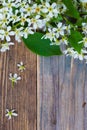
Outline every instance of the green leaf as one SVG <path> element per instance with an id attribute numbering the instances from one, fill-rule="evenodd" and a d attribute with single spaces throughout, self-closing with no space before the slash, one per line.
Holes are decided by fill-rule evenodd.
<path id="1" fill-rule="evenodd" d="M 35 0 L 36 3 L 41 3 L 41 0 Z"/>
<path id="2" fill-rule="evenodd" d="M 62 16 L 61 15 L 57 15 L 59 16 L 55 18 L 55 17 L 51 19 L 51 22 L 58 22 L 63 20 Z"/>
<path id="3" fill-rule="evenodd" d="M 37 54 L 44 56 L 61 55 L 62 53 L 59 46 L 57 45 L 50 45 L 50 43 L 51 43 L 49 39 L 40 39 L 44 36 L 42 35 L 44 34 L 36 32 L 35 34 L 31 35 L 30 34 L 26 40 L 23 36 L 23 40 L 26 46 L 31 50 Z"/>
<path id="4" fill-rule="evenodd" d="M 87 23 L 87 19 L 79 18 L 81 19 L 78 19 L 75 25 L 80 26 L 82 26 L 82 23 Z"/>
<path id="5" fill-rule="evenodd" d="M 78 19 L 80 16 L 78 11 L 75 7 L 72 1 L 73 0 L 63 0 L 63 1 L 67 8 L 67 10 L 66 14 L 70 16 Z"/>
<path id="6" fill-rule="evenodd" d="M 77 19 L 76 25 L 79 26 L 81 26 L 83 21 L 83 20 L 84 19 L 81 18 Z"/>
<path id="7" fill-rule="evenodd" d="M 70 43 L 71 46 L 79 53 L 80 53 L 83 46 L 83 43 L 79 43 L 77 42 L 82 41 L 83 37 L 81 33 L 77 31 L 71 30 L 71 34 L 68 39 Z"/>

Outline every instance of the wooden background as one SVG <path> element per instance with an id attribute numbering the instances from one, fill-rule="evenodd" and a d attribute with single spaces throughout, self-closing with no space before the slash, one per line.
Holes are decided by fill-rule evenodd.
<path id="1" fill-rule="evenodd" d="M 63 56 L 59 57 L 58 56 L 52 57 L 41 57 L 37 56 L 28 50 L 23 44 L 19 44 L 15 43 L 15 47 L 11 47 L 11 50 L 5 53 L 1 53 L 0 56 L 0 130 L 87 130 L 87 104 L 86 106 L 87 98 L 87 65 L 83 62 L 79 62 L 81 61 L 71 59 L 68 57 Z M 22 78 L 23 79 L 16 84 L 15 85 L 13 89 L 11 83 L 9 79 L 9 74 L 10 72 L 14 73 L 18 73 Z M 18 112 L 18 117 L 14 117 L 10 120 L 8 120 L 5 116 L 5 112 L 6 108 L 10 109 L 14 109 Z M 17 64 L 21 61 L 23 61 L 25 65 L 26 69 L 22 74 L 19 70 L 18 72 Z"/>

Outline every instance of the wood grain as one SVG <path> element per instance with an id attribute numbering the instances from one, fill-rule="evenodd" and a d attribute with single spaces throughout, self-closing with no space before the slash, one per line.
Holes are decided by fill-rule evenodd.
<path id="1" fill-rule="evenodd" d="M 5 53 L 1 53 L 0 56 L 0 130 L 87 130 L 87 65 L 83 62 L 79 62 L 81 61 L 71 59 L 68 57 L 63 57 L 65 56 L 60 57 L 54 56 L 56 57 L 41 57 L 37 56 L 28 50 L 23 44 L 19 44 L 15 43 L 15 47 L 11 47 L 11 50 Z M 9 81 L 9 74 L 10 72 L 14 73 L 18 73 L 23 79 L 16 84 L 15 85 L 13 89 L 12 86 L 10 79 Z M 5 116 L 5 112 L 6 108 L 10 109 L 14 109 L 18 112 L 18 117 L 13 117 L 12 120 L 8 120 Z M 25 65 L 26 69 L 22 74 L 19 70 L 18 72 L 17 64 L 21 61 L 23 61 Z"/>
<path id="2" fill-rule="evenodd" d="M 12 46 L 9 52 L 3 53 L 0 54 L 0 130 L 36 130 L 36 109 L 36 59 L 36 55 L 29 51 L 23 44 L 24 43 L 19 43 L 19 44 L 15 42 L 15 46 L 13 48 Z M 10 71 L 12 73 L 18 73 L 22 78 L 23 79 L 16 84 L 15 85 L 13 89 L 12 86 L 10 79 L 9 81 L 9 75 Z M 7 108 L 10 109 L 15 109 L 17 112 L 18 113 L 18 117 L 13 117 L 12 120 L 7 120 L 7 118 L 5 116 L 5 111 Z M 19 71 L 18 72 L 17 64 L 21 61 L 23 61 L 25 65 L 26 69 L 23 73 Z"/>
<path id="3" fill-rule="evenodd" d="M 62 57 L 58 57 L 54 56 L 56 57 L 50 57 L 46 58 L 42 57 L 38 57 L 37 72 L 38 83 L 37 84 L 37 111 L 37 130 L 87 130 L 87 104 L 86 106 L 87 100 L 87 65 L 83 62 L 76 60 L 71 59 L 68 57 L 60 56 Z M 85 102 L 85 106 L 84 104 Z"/>

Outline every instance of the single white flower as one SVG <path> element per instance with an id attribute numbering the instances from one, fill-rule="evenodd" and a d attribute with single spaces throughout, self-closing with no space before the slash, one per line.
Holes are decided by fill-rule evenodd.
<path id="1" fill-rule="evenodd" d="M 64 31 L 66 30 L 66 26 L 62 24 L 64 23 L 60 22 L 57 24 L 57 27 L 55 31 L 56 31 L 56 37 L 59 38 L 60 36 L 64 36 Z"/>
<path id="2" fill-rule="evenodd" d="M 6 18 L 6 14 L 5 16 L 4 14 L 2 18 L 1 16 L 0 23 L 1 24 L 3 28 L 7 26 L 9 24 L 9 20 L 7 16 Z M 7 12 L 7 14 L 8 14 L 8 13 Z M 1 31 L 0 30 L 0 32 L 1 32 Z"/>
<path id="3" fill-rule="evenodd" d="M 51 18 L 49 15 L 50 14 L 45 15 L 44 21 L 45 20 L 47 22 L 48 22 L 52 19 Z"/>
<path id="4" fill-rule="evenodd" d="M 83 40 L 78 42 L 79 44 L 82 43 L 85 45 L 83 46 L 87 48 L 87 37 L 83 37 Z"/>
<path id="5" fill-rule="evenodd" d="M 9 120 L 14 116 L 15 117 L 19 116 L 18 115 L 13 108 L 13 110 L 6 109 L 6 113 L 5 116 L 8 117 L 8 121 Z"/>
<path id="6" fill-rule="evenodd" d="M 34 34 L 34 31 L 31 30 L 34 28 L 30 27 L 26 27 L 23 32 L 23 37 L 26 38 L 27 38 L 29 34 Z"/>
<path id="7" fill-rule="evenodd" d="M 42 13 L 41 12 L 41 5 L 37 5 L 36 2 L 32 7 L 32 12 L 38 14 Z"/>
<path id="8" fill-rule="evenodd" d="M 68 45 L 68 40 L 66 36 L 63 36 L 61 40 L 60 41 L 61 45 L 62 44 Z"/>
<path id="9" fill-rule="evenodd" d="M 14 35 L 14 31 L 11 31 L 11 26 L 8 26 L 6 29 L 2 30 L 2 32 L 0 32 L 1 34 L 0 34 L 0 38 L 3 40 L 6 38 L 7 41 L 9 42 L 11 40 L 10 36 L 13 36 Z M 1 31 L 1 30 L 0 30 Z M 1 37 L 2 36 L 2 37 Z"/>
<path id="10" fill-rule="evenodd" d="M 46 2 L 44 8 L 43 7 L 41 11 L 44 13 L 48 13 L 48 14 L 52 19 L 53 15 L 55 17 L 57 17 L 58 13 L 59 13 L 57 9 L 57 4 L 56 3 L 52 3 L 51 6 L 49 2 Z"/>
<path id="11" fill-rule="evenodd" d="M 6 42 L 2 44 L 1 43 L 1 48 L 0 51 L 2 52 L 6 52 L 4 51 L 11 49 L 9 47 L 10 45 L 14 45 L 14 43 L 12 42 Z"/>
<path id="12" fill-rule="evenodd" d="M 39 28 L 39 23 L 41 22 L 40 17 L 40 15 L 36 15 L 36 16 L 32 18 L 30 22 L 32 25 L 34 30 L 35 30 Z"/>
<path id="13" fill-rule="evenodd" d="M 72 48 L 68 48 L 62 52 L 67 56 L 71 55 L 69 56 L 72 56 L 74 53 L 74 49 Z"/>
<path id="14" fill-rule="evenodd" d="M 17 28 L 14 30 L 15 34 L 15 40 L 19 42 L 21 42 L 21 38 L 23 35 L 23 27 L 19 27 L 21 28 Z"/>
<path id="15" fill-rule="evenodd" d="M 25 10 L 26 9 L 24 9 L 27 4 L 27 2 L 26 1 L 23 1 L 19 2 L 19 9 L 22 14 Z"/>
<path id="16" fill-rule="evenodd" d="M 55 29 L 53 28 L 48 28 L 48 32 L 41 38 L 44 39 L 42 38 L 46 39 L 50 39 L 51 43 L 52 42 L 57 40 L 55 34 L 56 36 Z"/>
<path id="17" fill-rule="evenodd" d="M 27 17 L 28 16 L 23 13 L 21 13 L 20 18 L 20 22 L 21 20 L 20 24 L 24 26 L 25 23 L 27 18 Z"/>
<path id="18" fill-rule="evenodd" d="M 22 73 L 24 69 L 25 71 L 25 67 L 22 61 L 21 62 L 17 64 L 18 69 L 19 69 Z"/>
<path id="19" fill-rule="evenodd" d="M 0 9 L 0 11 L 2 14 L 2 15 L 6 16 L 7 15 L 9 10 L 8 11 L 8 7 L 4 7 Z M 1 16 L 0 19 L 2 18 Z"/>
<path id="20" fill-rule="evenodd" d="M 14 14 L 13 12 L 10 13 L 10 17 L 9 21 L 13 23 L 13 24 L 19 21 L 20 21 L 20 17 L 18 15 L 19 11 L 17 9 Z"/>
<path id="21" fill-rule="evenodd" d="M 10 73 L 9 75 L 9 79 L 10 79 L 12 83 L 12 87 L 14 87 L 14 83 L 18 83 L 16 82 L 22 79 L 21 78 L 20 75 L 19 77 L 17 73 L 14 74 Z"/>
<path id="22" fill-rule="evenodd" d="M 79 52 L 76 53 L 72 56 L 76 59 L 78 59 L 82 61 L 84 58 L 84 57 L 83 53 L 77 53 Z"/>
<path id="23" fill-rule="evenodd" d="M 15 2 L 11 2 L 14 0 L 10 0 L 2 2 L 2 5 L 9 8 L 10 9 L 12 9 L 13 5 L 15 8 Z"/>
<path id="24" fill-rule="evenodd" d="M 22 12 L 25 12 L 27 16 L 30 16 L 33 12 L 31 5 L 30 7 L 28 3 L 27 5 L 26 3 L 25 8 L 22 9 Z"/>

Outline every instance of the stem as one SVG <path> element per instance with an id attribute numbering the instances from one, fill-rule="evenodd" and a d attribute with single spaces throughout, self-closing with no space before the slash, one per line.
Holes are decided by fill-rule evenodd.
<path id="1" fill-rule="evenodd" d="M 18 23 L 12 27 L 13 29 L 20 25 L 20 22 Z"/>
<path id="2" fill-rule="evenodd" d="M 14 82 L 12 80 L 12 88 L 14 88 Z"/>

